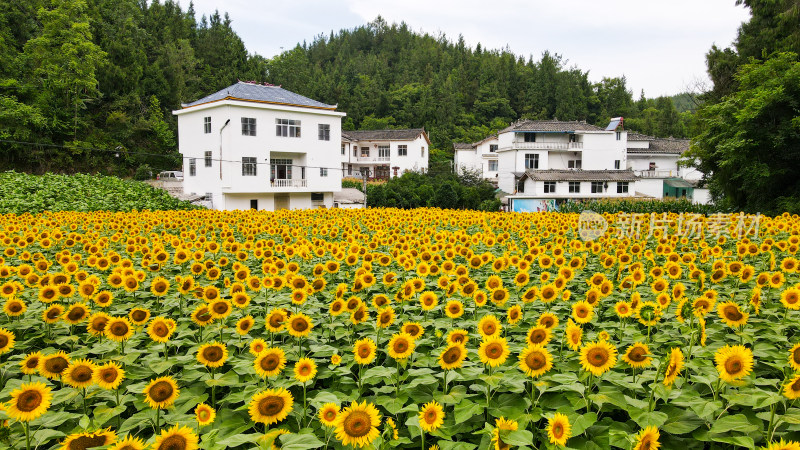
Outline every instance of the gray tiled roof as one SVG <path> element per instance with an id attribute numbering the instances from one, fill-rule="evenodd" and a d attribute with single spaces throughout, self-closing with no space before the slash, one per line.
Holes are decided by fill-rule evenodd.
<path id="1" fill-rule="evenodd" d="M 340 203 L 364 203 L 364 194 L 359 190 L 355 188 L 342 188 L 340 192 L 333 192 L 334 201 Z"/>
<path id="2" fill-rule="evenodd" d="M 200 99 L 193 102 L 182 105 L 184 108 L 227 99 L 283 104 L 296 106 L 329 109 L 335 109 L 337 105 L 330 105 L 317 101 L 287 90 L 279 86 L 250 83 L 240 81 L 235 84 Z"/>
<path id="3" fill-rule="evenodd" d="M 638 179 L 631 170 L 526 170 L 526 176 L 535 181 L 635 181 Z"/>
<path id="4" fill-rule="evenodd" d="M 413 129 L 398 129 L 376 130 L 368 130 L 342 131 L 342 136 L 354 141 L 390 140 L 413 140 L 415 139 L 425 132 L 423 128 L 417 128 Z"/>
<path id="5" fill-rule="evenodd" d="M 502 132 L 517 131 L 530 131 L 553 132 L 590 131 L 602 131 L 605 129 L 587 123 L 582 121 L 566 121 L 544 120 L 530 120 L 524 119 L 511 124 L 510 126 L 500 131 Z"/>
<path id="6" fill-rule="evenodd" d="M 453 143 L 454 150 L 470 150 L 474 149 L 474 145 L 469 143 L 465 143 L 455 142 L 457 143 Z"/>
<path id="7" fill-rule="evenodd" d="M 649 148 L 627 148 L 627 153 L 632 154 L 651 154 L 655 153 L 660 154 L 677 154 L 679 155 L 689 150 L 690 140 L 686 139 L 664 138 L 651 138 L 649 141 Z"/>
<path id="8" fill-rule="evenodd" d="M 630 141 L 650 141 L 656 139 L 655 137 L 647 135 L 637 133 L 628 131 L 627 136 L 627 140 Z"/>

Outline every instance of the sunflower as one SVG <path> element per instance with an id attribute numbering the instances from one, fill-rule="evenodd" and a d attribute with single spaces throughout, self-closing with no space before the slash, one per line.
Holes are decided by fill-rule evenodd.
<path id="1" fill-rule="evenodd" d="M 741 345 L 727 345 L 717 350 L 715 354 L 715 363 L 721 379 L 726 382 L 731 382 L 742 378 L 746 376 L 752 371 L 753 365 L 753 357 L 752 350 Z"/>
<path id="2" fill-rule="evenodd" d="M 133 326 L 126 317 L 115 317 L 109 319 L 103 331 L 104 335 L 108 338 L 115 341 L 122 342 L 130 338 L 133 334 Z"/>
<path id="3" fill-rule="evenodd" d="M 520 305 L 514 305 L 507 310 L 507 322 L 511 325 L 515 325 L 521 321 L 523 317 L 522 309 L 521 309 Z"/>
<path id="4" fill-rule="evenodd" d="M 41 416 L 47 411 L 51 404 L 52 396 L 50 388 L 43 383 L 39 382 L 23 383 L 20 388 L 16 389 L 11 392 L 11 399 L 5 404 L 6 410 L 6 414 L 13 419 L 22 422 L 29 422 Z"/>
<path id="5" fill-rule="evenodd" d="M 640 303 L 636 309 L 635 312 L 637 319 L 642 325 L 649 326 L 653 326 L 657 324 L 661 317 L 662 311 L 657 303 L 650 301 L 646 301 Z"/>
<path id="6" fill-rule="evenodd" d="M 528 345 L 536 345 L 540 344 L 545 345 L 551 340 L 552 336 L 551 330 L 541 325 L 537 325 L 529 329 L 526 340 Z"/>
<path id="7" fill-rule="evenodd" d="M 38 371 L 38 367 L 41 362 L 42 358 L 41 352 L 37 351 L 38 352 L 28 353 L 20 363 L 21 371 L 23 374 L 32 375 Z M 4 336 L 0 330 L 0 345 L 2 343 Z"/>
<path id="8" fill-rule="evenodd" d="M 285 352 L 279 348 L 267 348 L 259 353 L 254 361 L 254 365 L 256 373 L 263 378 L 277 375 L 285 368 L 286 362 Z"/>
<path id="9" fill-rule="evenodd" d="M 500 434 L 501 431 L 505 430 L 510 431 L 514 431 L 518 429 L 518 423 L 515 421 L 501 417 L 495 420 L 495 427 L 492 433 L 492 448 L 495 450 L 506 450 L 510 449 L 510 445 L 502 441 Z"/>
<path id="10" fill-rule="evenodd" d="M 338 366 L 341 362 L 341 356 L 337 354 L 333 354 L 330 359 L 330 364 L 336 366 Z"/>
<path id="11" fill-rule="evenodd" d="M 227 317 L 231 314 L 232 310 L 232 306 L 229 300 L 219 298 L 210 302 L 208 306 L 209 308 L 209 312 L 214 319 L 223 319 Z"/>
<path id="12" fill-rule="evenodd" d="M 82 432 L 70 434 L 62 444 L 61 450 L 86 449 L 110 445 L 116 441 L 117 439 L 116 433 L 109 428 L 109 429 L 92 432 Z"/>
<path id="13" fill-rule="evenodd" d="M 27 310 L 27 306 L 24 301 L 14 298 L 10 298 L 6 300 L 3 310 L 6 314 L 11 317 L 16 317 L 20 316 Z"/>
<path id="14" fill-rule="evenodd" d="M 84 303 L 78 302 L 80 303 L 75 303 L 69 306 L 63 317 L 65 321 L 71 324 L 77 324 L 85 320 L 89 316 L 90 312 L 89 308 Z"/>
<path id="15" fill-rule="evenodd" d="M 800 371 L 800 343 L 793 346 L 790 350 L 789 360 L 789 364 L 794 371 Z"/>
<path id="16" fill-rule="evenodd" d="M 176 425 L 167 430 L 162 430 L 160 434 L 150 448 L 153 450 L 194 450 L 198 449 L 198 436 L 192 432 L 189 427 Z"/>
<path id="17" fill-rule="evenodd" d="M 326 403 L 319 409 L 318 416 L 320 421 L 324 426 L 329 427 L 335 427 L 335 422 L 340 412 L 338 406 L 333 403 Z"/>
<path id="18" fill-rule="evenodd" d="M 380 414 L 373 404 L 365 402 L 362 403 L 352 402 L 351 405 L 343 409 L 336 420 L 336 426 L 335 430 L 336 438 L 342 442 L 343 446 L 353 445 L 355 447 L 364 447 L 370 445 L 380 434 L 377 427 L 380 427 Z"/>
<path id="19" fill-rule="evenodd" d="M 390 326 L 394 323 L 395 319 L 395 313 L 393 308 L 389 306 L 384 306 L 386 307 L 381 307 L 378 311 L 376 321 L 376 326 L 380 328 L 386 328 Z"/>
<path id="20" fill-rule="evenodd" d="M 109 450 L 143 450 L 147 447 L 145 443 L 142 439 L 132 436 L 128 435 L 125 439 L 119 441 L 110 447 L 109 446 Z"/>
<path id="21" fill-rule="evenodd" d="M 257 356 L 268 348 L 267 343 L 263 339 L 257 338 L 251 341 L 249 345 L 249 351 L 253 356 Z"/>
<path id="22" fill-rule="evenodd" d="M 96 368 L 93 372 L 93 381 L 99 386 L 104 389 L 110 390 L 117 389 L 125 377 L 125 371 L 115 362 L 109 362 Z"/>
<path id="23" fill-rule="evenodd" d="M 454 319 L 458 318 L 462 316 L 464 312 L 464 307 L 461 301 L 455 300 L 451 300 L 446 303 L 445 312 L 448 318 Z"/>
<path id="24" fill-rule="evenodd" d="M 583 300 L 584 301 L 579 301 L 573 304 L 572 309 L 572 316 L 577 323 L 582 324 L 588 323 L 592 320 L 594 313 L 594 309 L 592 305 L 587 301 Z"/>
<path id="25" fill-rule="evenodd" d="M 519 368 L 528 376 L 535 378 L 548 372 L 552 367 L 553 357 L 544 345 L 530 345 L 519 354 Z"/>
<path id="26" fill-rule="evenodd" d="M 293 398 L 290 392 L 283 388 L 278 388 L 268 390 L 254 395 L 251 400 L 249 406 L 249 415 L 254 422 L 261 423 L 268 425 L 281 422 L 285 419 L 292 410 L 293 402 Z"/>
<path id="27" fill-rule="evenodd" d="M 429 291 L 425 291 L 420 295 L 419 299 L 421 307 L 424 311 L 429 311 L 435 308 L 438 304 L 438 297 L 435 292 Z"/>
<path id="28" fill-rule="evenodd" d="M 569 319 L 567 324 L 565 336 L 568 346 L 573 350 L 578 350 L 582 344 L 582 340 L 583 332 L 582 328 L 573 322 L 572 319 Z"/>
<path id="29" fill-rule="evenodd" d="M 252 328 L 254 324 L 254 320 L 252 316 L 248 315 L 239 319 L 236 324 L 236 330 L 237 334 L 243 336 L 249 333 Z"/>
<path id="30" fill-rule="evenodd" d="M 415 346 L 414 338 L 409 333 L 401 332 L 393 335 L 388 344 L 388 352 L 389 356 L 396 360 L 407 359 L 413 353 Z"/>
<path id="31" fill-rule="evenodd" d="M 45 323 L 52 324 L 57 322 L 61 319 L 64 309 L 62 305 L 57 303 L 53 303 L 44 310 L 42 314 L 42 319 Z"/>
<path id="32" fill-rule="evenodd" d="M 144 388 L 143 392 L 145 395 L 145 401 L 152 409 L 165 409 L 171 406 L 181 393 L 174 379 L 170 376 L 165 376 L 151 380 L 149 384 Z"/>
<path id="33" fill-rule="evenodd" d="M 553 417 L 548 419 L 547 428 L 547 433 L 550 443 L 556 445 L 565 446 L 567 441 L 571 435 L 571 426 L 568 417 L 561 413 L 555 413 Z"/>
<path id="34" fill-rule="evenodd" d="M 103 335 L 109 320 L 112 318 L 109 315 L 103 312 L 97 312 L 88 317 L 87 330 L 91 335 L 96 336 Z"/>
<path id="35" fill-rule="evenodd" d="M 452 344 L 459 344 L 466 345 L 469 339 L 469 334 L 466 330 L 462 329 L 454 329 L 449 332 L 447 336 L 446 341 Z"/>
<path id="36" fill-rule="evenodd" d="M 784 441 L 782 437 L 781 440 L 777 442 L 772 442 L 766 447 L 761 447 L 761 450 L 800 450 L 800 442 L 792 441 Z"/>
<path id="37" fill-rule="evenodd" d="M 559 321 L 556 315 L 552 313 L 548 312 L 543 312 L 537 320 L 536 324 L 544 327 L 551 330 L 558 326 Z"/>
<path id="38" fill-rule="evenodd" d="M 55 354 L 44 356 L 38 368 L 41 375 L 47 378 L 52 379 L 59 379 L 70 364 L 69 356 L 61 350 Z"/>
<path id="39" fill-rule="evenodd" d="M 478 330 L 481 335 L 484 339 L 490 337 L 499 336 L 502 329 L 502 326 L 499 320 L 493 315 L 487 315 L 482 317 L 478 324 Z"/>
<path id="40" fill-rule="evenodd" d="M 419 424 L 421 429 L 426 432 L 432 432 L 438 429 L 443 423 L 445 414 L 441 405 L 437 401 L 432 401 L 422 406 L 419 415 Z"/>
<path id="41" fill-rule="evenodd" d="M 718 305 L 717 312 L 723 322 L 729 327 L 734 328 L 745 325 L 748 319 L 749 314 L 741 310 L 737 304 L 733 302 L 723 302 Z"/>
<path id="42" fill-rule="evenodd" d="M 150 311 L 147 309 L 136 307 L 129 312 L 128 316 L 132 324 L 139 326 L 144 325 L 149 320 L 150 316 Z"/>
<path id="43" fill-rule="evenodd" d="M 506 339 L 498 337 L 486 337 L 480 345 L 478 352 L 480 360 L 491 367 L 496 367 L 504 363 L 510 353 Z"/>
<path id="44" fill-rule="evenodd" d="M 385 421 L 386 427 L 384 430 L 385 433 L 388 433 L 390 437 L 389 440 L 399 440 L 399 434 L 397 428 L 397 426 L 392 418 L 387 418 Z"/>
<path id="45" fill-rule="evenodd" d="M 665 386 L 671 386 L 682 370 L 684 366 L 684 356 L 681 349 L 676 347 L 671 349 L 671 351 L 663 382 Z"/>
<path id="46" fill-rule="evenodd" d="M 313 327 L 313 323 L 310 317 L 302 313 L 299 313 L 292 316 L 289 320 L 288 328 L 289 334 L 295 337 L 307 337 L 310 333 Z"/>
<path id="47" fill-rule="evenodd" d="M 206 326 L 212 323 L 214 318 L 208 306 L 206 305 L 199 305 L 191 314 L 191 320 L 195 323 L 200 326 Z"/>
<path id="48" fill-rule="evenodd" d="M 792 400 L 800 398 L 800 374 L 795 374 L 784 387 L 783 391 L 783 395 L 789 399 Z"/>
<path id="49" fill-rule="evenodd" d="M 630 303 L 625 301 L 618 301 L 615 305 L 614 309 L 616 314 L 621 318 L 625 318 L 630 317 L 633 313 L 633 309 Z"/>
<path id="50" fill-rule="evenodd" d="M 147 328 L 147 333 L 153 341 L 160 343 L 164 343 L 168 341 L 174 332 L 176 325 L 174 320 L 170 318 L 157 317 L 150 322 Z"/>
<path id="51" fill-rule="evenodd" d="M 595 376 L 599 376 L 611 369 L 616 364 L 617 352 L 616 348 L 606 341 L 602 341 L 591 342 L 585 345 L 581 349 L 581 354 L 580 359 L 583 369 L 590 372 Z"/>
<path id="52" fill-rule="evenodd" d="M 658 450 L 660 444 L 658 440 L 660 436 L 658 429 L 654 426 L 648 426 L 640 431 L 636 437 L 636 443 L 633 450 Z"/>
<path id="53" fill-rule="evenodd" d="M 287 316 L 286 311 L 280 308 L 270 310 L 266 318 L 266 327 L 269 332 L 273 333 L 277 333 L 281 331 L 285 328 L 286 324 Z"/>
<path id="54" fill-rule="evenodd" d="M 97 367 L 90 361 L 86 359 L 79 359 L 71 362 L 69 366 L 65 370 L 62 375 L 62 381 L 71 386 L 77 388 L 85 388 L 93 384 L 93 374 Z"/>
<path id="55" fill-rule="evenodd" d="M 203 426 L 210 425 L 214 420 L 216 416 L 216 411 L 210 406 L 204 403 L 199 403 L 194 410 L 196 419 L 199 426 Z"/>
<path id="56" fill-rule="evenodd" d="M 345 312 L 346 308 L 346 303 L 341 299 L 337 298 L 330 303 L 329 307 L 329 311 L 332 316 L 338 316 Z"/>
<path id="57" fill-rule="evenodd" d="M 211 342 L 213 343 L 204 344 L 199 347 L 196 357 L 198 362 L 210 368 L 217 368 L 223 366 L 228 357 L 227 345 L 216 342 Z"/>
<path id="58" fill-rule="evenodd" d="M 451 369 L 459 368 L 462 366 L 463 362 L 467 355 L 468 351 L 463 344 L 450 344 L 440 355 L 438 361 L 441 368 L 446 370 Z"/>
<path id="59" fill-rule="evenodd" d="M 628 347 L 621 359 L 631 367 L 636 369 L 648 367 L 652 363 L 652 358 L 648 355 L 650 352 L 648 346 L 640 342 L 636 342 Z"/>
<path id="60" fill-rule="evenodd" d="M 14 333 L 3 328 L 0 328 L 0 355 L 1 355 L 12 350 L 15 344 L 15 335 Z"/>
<path id="61" fill-rule="evenodd" d="M 793 287 L 787 289 L 782 292 L 780 300 L 783 305 L 788 309 L 792 310 L 796 310 L 800 309 L 800 289 Z"/>
<path id="62" fill-rule="evenodd" d="M 304 383 L 311 380 L 316 376 L 317 372 L 317 367 L 315 362 L 309 358 L 305 357 L 299 359 L 294 366 L 294 375 L 295 379 L 299 382 Z"/>

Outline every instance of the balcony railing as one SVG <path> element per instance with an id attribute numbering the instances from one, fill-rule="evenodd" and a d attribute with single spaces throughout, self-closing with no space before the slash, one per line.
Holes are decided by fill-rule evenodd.
<path id="1" fill-rule="evenodd" d="M 307 179 L 276 179 L 271 181 L 271 187 L 278 188 L 284 188 L 301 187 L 303 188 L 307 187 Z"/>
<path id="2" fill-rule="evenodd" d="M 635 175 L 641 178 L 665 178 L 674 177 L 678 176 L 678 172 L 671 170 L 638 170 L 640 171 L 635 171 Z"/>
<path id="3" fill-rule="evenodd" d="M 386 156 L 376 156 L 378 157 L 373 156 L 369 157 L 365 156 L 360 156 L 356 158 L 357 163 L 358 162 L 386 162 L 390 161 L 390 157 Z"/>
<path id="4" fill-rule="evenodd" d="M 557 150 L 576 150 L 583 149 L 583 142 L 512 142 L 515 149 L 534 149 Z"/>

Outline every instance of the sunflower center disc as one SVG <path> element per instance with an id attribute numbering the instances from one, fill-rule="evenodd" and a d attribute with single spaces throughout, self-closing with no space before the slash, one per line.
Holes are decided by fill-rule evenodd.
<path id="1" fill-rule="evenodd" d="M 41 395 L 38 391 L 29 390 L 24 392 L 18 397 L 17 404 L 17 409 L 23 412 L 30 412 L 34 410 L 41 405 L 43 399 Z"/>
<path id="2" fill-rule="evenodd" d="M 345 420 L 343 426 L 345 431 L 349 436 L 358 437 L 364 436 L 368 434 L 370 430 L 370 425 L 371 423 L 369 415 L 365 412 L 361 411 L 356 411 L 349 414 Z"/>

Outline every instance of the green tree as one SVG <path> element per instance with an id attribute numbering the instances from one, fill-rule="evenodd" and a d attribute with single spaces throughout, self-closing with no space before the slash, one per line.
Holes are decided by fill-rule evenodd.
<path id="1" fill-rule="evenodd" d="M 787 211 L 794 213 L 800 212 L 800 145 L 800 68 L 797 54 L 788 52 L 778 54 L 764 61 L 754 60 L 741 67 L 736 77 L 737 90 L 717 103 L 704 105 L 699 112 L 699 119 L 703 131 L 695 138 L 690 155 L 701 160 L 700 169 L 709 177 L 712 194 L 726 206 L 751 212 L 776 213 Z"/>

